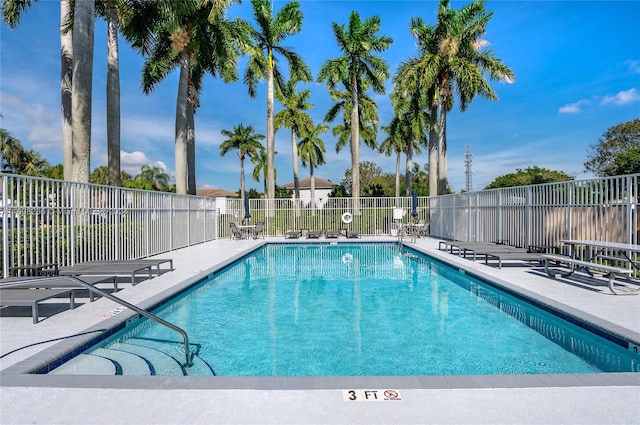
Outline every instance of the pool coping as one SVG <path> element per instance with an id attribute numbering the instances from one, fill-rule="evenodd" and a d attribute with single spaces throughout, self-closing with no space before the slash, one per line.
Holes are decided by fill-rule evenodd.
<path id="1" fill-rule="evenodd" d="M 5 387 L 109 388 L 128 389 L 224 389 L 303 390 L 371 388 L 425 389 L 500 388 L 623 386 L 640 386 L 640 372 L 608 373 L 524 375 L 396 376 L 279 377 L 229 377 L 103 376 L 82 376 L 34 374 L 33 372 L 77 352 L 84 351 L 86 344 L 94 339 L 94 334 L 109 329 L 120 327 L 137 314 L 129 310 L 99 323 L 74 336 L 52 346 L 37 354 L 8 367 L 0 372 L 0 386 Z M 407 245 L 412 249 L 507 291 L 540 304 L 630 342 L 640 345 L 640 334 L 527 290 L 473 268 L 446 260 L 426 249 L 413 245 Z M 139 303 L 140 307 L 147 309 L 182 291 L 266 244 L 291 244 L 380 243 L 381 241 L 346 240 L 330 241 L 289 240 L 277 241 L 265 240 L 202 271 Z"/>

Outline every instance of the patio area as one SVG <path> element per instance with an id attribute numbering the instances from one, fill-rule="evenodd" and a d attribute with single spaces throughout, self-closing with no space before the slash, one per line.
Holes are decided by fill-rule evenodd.
<path id="1" fill-rule="evenodd" d="M 640 412 L 640 373 L 620 374 L 442 377 L 280 378 L 217 378 L 57 377 L 1 374 L 0 422 L 8 424 L 36 423 L 105 424 L 153 423 L 158 424 L 213 423 L 236 424 L 382 424 L 455 423 L 494 424 L 500 423 L 625 424 L 637 423 Z M 614 296 L 604 284 L 601 290 L 590 290 L 567 281 L 550 279 L 541 266 L 494 267 L 463 259 L 438 250 L 438 238 L 421 238 L 406 244 L 482 277 L 502 282 L 599 325 L 605 326 L 634 341 L 640 341 L 640 296 Z M 58 343 L 57 339 L 77 333 L 121 313 L 118 305 L 106 298 L 63 311 L 33 325 L 30 314 L 20 317 L 0 316 L 0 370 L 4 370 Z M 266 241 L 225 239 L 200 244 L 162 254 L 163 258 L 172 257 L 175 270 L 133 286 L 124 284 L 117 296 L 137 305 L 185 283 L 193 282 Z M 345 390 L 396 389 L 402 399 L 376 402 L 354 402 L 346 399 Z M 396 241 L 390 237 L 363 237 L 362 241 Z M 284 237 L 265 240 L 284 242 Z M 302 239 L 294 243 L 310 242 Z"/>

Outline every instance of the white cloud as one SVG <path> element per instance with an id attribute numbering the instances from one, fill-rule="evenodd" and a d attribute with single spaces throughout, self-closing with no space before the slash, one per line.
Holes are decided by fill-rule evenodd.
<path id="1" fill-rule="evenodd" d="M 138 151 L 131 152 L 131 153 L 121 150 L 121 169 L 134 176 L 140 173 L 140 168 L 144 165 L 148 165 L 152 167 L 158 167 L 165 171 L 166 173 L 172 175 L 167 165 L 162 161 L 154 161 L 148 158 L 145 153 Z"/>
<path id="2" fill-rule="evenodd" d="M 560 107 L 558 111 L 560 113 L 578 113 L 582 112 L 581 107 L 584 105 L 588 104 L 590 102 L 587 100 L 581 100 L 576 102 L 567 104 L 567 105 Z"/>
<path id="3" fill-rule="evenodd" d="M 636 60 L 628 60 L 624 62 L 628 67 L 628 68 L 631 72 L 640 74 L 640 61 Z"/>
<path id="4" fill-rule="evenodd" d="M 640 93 L 637 89 L 633 88 L 628 90 L 620 92 L 613 96 L 605 96 L 601 102 L 601 105 L 612 104 L 618 105 L 620 106 L 635 102 L 640 101 Z"/>

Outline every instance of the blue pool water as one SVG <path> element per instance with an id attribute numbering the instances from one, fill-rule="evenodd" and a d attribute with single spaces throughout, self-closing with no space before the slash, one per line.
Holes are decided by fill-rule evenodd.
<path id="1" fill-rule="evenodd" d="M 639 358 L 627 349 L 521 301 L 457 270 L 406 248 L 401 251 L 393 244 L 328 244 L 294 245 L 279 244 L 265 246 L 213 276 L 154 313 L 186 330 L 196 353 L 220 376 L 354 376 L 586 373 L 640 370 Z M 180 339 L 174 332 L 146 320 L 140 320 L 137 327 L 124 330 L 98 345 L 99 350 L 119 344 L 132 337 L 146 341 L 174 341 L 173 349 L 180 351 Z"/>

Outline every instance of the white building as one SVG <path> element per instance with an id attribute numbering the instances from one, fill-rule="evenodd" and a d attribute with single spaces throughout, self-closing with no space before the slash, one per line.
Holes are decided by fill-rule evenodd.
<path id="1" fill-rule="evenodd" d="M 316 208 L 321 209 L 327 202 L 330 194 L 333 190 L 338 185 L 329 181 L 315 176 L 315 188 Z M 300 198 L 303 206 L 308 206 L 311 201 L 311 178 L 309 177 L 304 179 L 299 180 Z M 281 186 L 287 189 L 294 190 L 294 183 L 290 182 Z"/>

